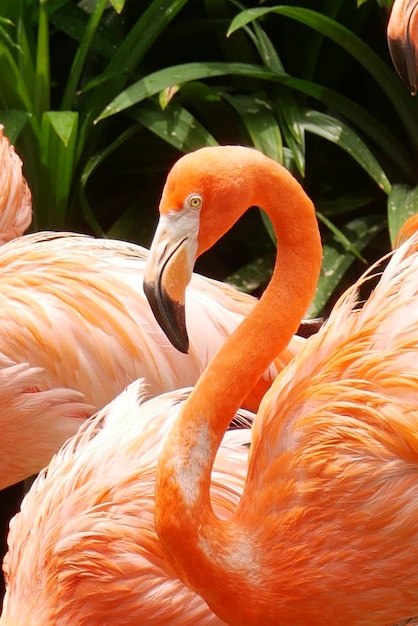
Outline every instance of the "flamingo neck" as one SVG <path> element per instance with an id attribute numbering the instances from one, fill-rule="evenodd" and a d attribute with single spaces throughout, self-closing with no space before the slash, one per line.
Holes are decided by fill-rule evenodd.
<path id="1" fill-rule="evenodd" d="M 315 291 L 321 263 L 322 251 L 319 232 L 313 205 L 295 179 L 279 165 L 272 182 L 259 186 L 254 197 L 249 198 L 246 206 L 258 205 L 266 211 L 274 226 L 279 244 L 274 271 L 269 285 L 258 304 L 225 343 L 212 360 L 182 408 L 161 455 L 157 471 L 156 500 L 155 514 L 157 530 L 168 558 L 180 579 L 206 598 L 217 587 L 222 588 L 221 563 L 214 564 L 215 556 L 222 552 L 219 548 L 224 542 L 232 542 L 231 525 L 214 516 L 210 500 L 211 474 L 215 457 L 223 436 L 236 412 L 250 391 L 273 360 L 289 343 L 309 305 Z"/>

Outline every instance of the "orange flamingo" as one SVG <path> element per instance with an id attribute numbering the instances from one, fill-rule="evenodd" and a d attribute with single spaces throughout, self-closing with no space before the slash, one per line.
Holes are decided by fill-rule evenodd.
<path id="1" fill-rule="evenodd" d="M 415 503 L 418 497 L 418 371 L 416 361 L 418 346 L 418 260 L 416 236 L 394 252 L 375 289 L 361 310 L 357 305 L 358 290 L 374 272 L 367 274 L 343 295 L 319 333 L 309 338 L 293 361 L 280 373 L 262 401 L 254 423 L 246 483 L 237 508 L 226 522 L 213 509 L 210 493 L 211 473 L 216 452 L 232 416 L 264 368 L 289 341 L 314 292 L 321 259 L 321 246 L 313 205 L 291 175 L 276 163 L 252 149 L 237 147 L 210 147 L 182 157 L 169 174 L 160 203 L 161 219 L 150 253 L 146 275 L 147 290 L 164 309 L 173 335 L 180 320 L 180 338 L 183 331 L 184 288 L 190 276 L 195 257 L 211 246 L 249 206 L 258 205 L 267 211 L 277 231 L 278 253 L 272 280 L 258 304 L 219 350 L 185 402 L 163 448 L 157 469 L 155 511 L 156 527 L 167 559 L 180 580 L 205 599 L 215 614 L 229 625 L 390 625 L 418 612 L 418 565 L 415 553 L 418 537 L 418 516 Z"/>
<path id="2" fill-rule="evenodd" d="M 48 468 L 39 475 L 23 501 L 21 512 L 14 517 L 10 525 L 9 548 L 4 567 L 8 582 L 0 626 L 78 625 L 103 626 L 107 624 L 153 626 L 221 626 L 221 622 L 202 599 L 178 580 L 165 558 L 154 526 L 154 499 L 156 464 L 165 439 L 187 392 L 177 391 L 146 401 L 147 385 L 137 380 L 95 417 L 83 424 L 76 436 L 65 445 L 52 460 Z M 249 430 L 235 430 L 227 433 L 216 458 L 211 491 L 213 505 L 218 515 L 226 519 L 235 507 L 243 488 L 248 452 Z"/>
<path id="3" fill-rule="evenodd" d="M 155 322 L 143 293 L 141 280 L 148 251 L 141 247 L 118 241 L 100 240 L 75 234 L 46 232 L 19 237 L 0 246 L 0 421 L 2 435 L 0 445 L 0 490 L 37 472 L 46 465 L 65 440 L 76 432 L 81 422 L 112 399 L 130 382 L 139 377 L 145 378 L 153 395 L 194 384 L 212 355 L 255 304 L 256 299 L 229 286 L 194 275 L 191 285 L 188 316 L 192 321 L 189 353 L 183 356 L 173 349 Z M 0 128 L 0 241 L 19 235 L 29 226 L 31 214 L 30 191 L 22 173 L 22 163 Z M 246 399 L 246 407 L 255 409 L 277 372 L 297 351 L 303 340 L 295 337 L 279 359 L 265 373 Z"/>
<path id="4" fill-rule="evenodd" d="M 8 138 L 4 134 L 4 126 L 0 123 L 0 241 L 0 245 L 11 239 L 21 235 L 30 226 L 32 219 L 32 210 L 31 195 L 29 187 L 25 179 L 22 174 L 22 161 L 15 151 L 14 146 L 10 145 Z"/>
<path id="5" fill-rule="evenodd" d="M 418 83 L 418 50 L 417 46 L 418 40 L 418 4 L 416 0 L 395 0 L 393 4 L 387 27 L 387 35 L 390 54 L 394 65 L 399 75 L 408 87 L 412 95 L 416 95 Z"/>

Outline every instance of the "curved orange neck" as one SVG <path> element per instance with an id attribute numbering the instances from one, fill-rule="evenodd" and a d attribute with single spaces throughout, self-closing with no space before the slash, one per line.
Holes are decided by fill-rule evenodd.
<path id="1" fill-rule="evenodd" d="M 220 565 L 213 562 L 218 551 L 211 543 L 229 541 L 229 525 L 214 516 L 210 502 L 211 471 L 216 453 L 228 425 L 250 390 L 273 360 L 289 343 L 310 303 L 316 288 L 321 263 L 322 251 L 319 232 L 313 205 L 295 179 L 282 167 L 267 159 L 257 163 L 256 176 L 252 167 L 249 196 L 242 192 L 240 214 L 253 204 L 262 207 L 268 214 L 275 228 L 278 242 L 278 252 L 271 282 L 257 305 L 214 357 L 183 407 L 162 453 L 157 472 L 156 505 L 156 526 L 167 556 L 180 578 L 203 595 L 207 601 L 214 588 L 224 585 L 219 579 Z M 231 198 L 231 205 L 236 207 L 235 198 Z"/>

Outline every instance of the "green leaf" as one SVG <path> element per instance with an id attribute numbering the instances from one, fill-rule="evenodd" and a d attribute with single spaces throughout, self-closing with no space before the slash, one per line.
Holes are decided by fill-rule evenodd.
<path id="1" fill-rule="evenodd" d="M 4 18 L 0 16 L 0 39 L 4 39 L 3 40 L 8 46 L 17 49 L 15 50 L 20 50 L 20 48 L 17 43 L 15 43 L 8 33 L 3 27 L 3 25 L 8 26 L 13 26 L 13 22 L 10 20 L 6 18 Z"/>
<path id="2" fill-rule="evenodd" d="M 189 81 L 200 80 L 228 75 L 250 77 L 285 85 L 315 98 L 332 107 L 351 121 L 367 134 L 386 152 L 390 159 L 395 162 L 397 167 L 404 167 L 407 176 L 414 177 L 414 172 L 409 155 L 403 144 L 369 113 L 365 109 L 346 97 L 320 85 L 293 77 L 284 72 L 272 71 L 263 66 L 243 63 L 202 62 L 200 63 L 187 63 L 169 67 L 150 74 L 134 83 L 116 97 L 100 114 L 96 119 L 96 123 L 103 119 L 121 112 L 173 85 L 185 83 Z"/>
<path id="3" fill-rule="evenodd" d="M 65 224 L 68 206 L 69 195 L 74 172 L 74 162 L 78 123 L 78 113 L 70 111 L 62 112 L 50 112 L 45 112 L 42 117 L 41 134 L 41 159 L 44 166 L 43 178 L 44 192 L 41 197 L 46 199 L 46 206 L 40 207 L 41 219 L 44 224 L 54 223 L 56 228 L 63 228 Z"/>
<path id="4" fill-rule="evenodd" d="M 355 131 L 341 120 L 327 114 L 314 110 L 305 110 L 301 122 L 306 130 L 324 138 L 337 145 L 349 154 L 369 175 L 386 194 L 389 194 L 391 190 L 391 184 L 385 173 L 377 160 L 367 146 Z"/>
<path id="5" fill-rule="evenodd" d="M 300 106 L 293 92 L 286 88 L 278 88 L 274 90 L 275 99 L 273 101 L 273 109 L 279 121 L 279 125 L 287 145 L 290 149 L 292 153 L 294 162 L 301 177 L 305 177 L 305 134 L 301 119 Z"/>
<path id="6" fill-rule="evenodd" d="M 213 145 L 217 145 L 217 141 L 200 123 L 191 113 L 177 103 L 173 101 L 163 111 L 154 100 L 148 100 L 132 110 L 130 116 L 149 130 L 182 152 L 187 152 L 195 150 L 203 146 Z"/>
<path id="7" fill-rule="evenodd" d="M 325 15 L 310 9 L 280 5 L 273 7 L 249 9 L 241 12 L 233 19 L 227 33 L 228 36 L 238 29 L 270 13 L 276 13 L 300 22 L 316 30 L 329 38 L 342 47 L 366 69 L 389 98 L 408 132 L 412 133 L 411 140 L 418 151 L 418 122 L 415 105 L 411 100 L 407 90 L 403 89 L 392 67 L 390 67 L 360 38 L 343 25 Z"/>
<path id="8" fill-rule="evenodd" d="M 36 77 L 34 101 L 34 111 L 39 120 L 43 112 L 49 110 L 50 106 L 50 62 L 49 39 L 49 26 L 48 17 L 47 0 L 39 0 L 38 35 L 36 61 Z"/>
<path id="9" fill-rule="evenodd" d="M 399 230 L 408 218 L 418 213 L 418 187 L 413 188 L 402 184 L 395 184 L 388 198 L 388 222 L 390 239 L 392 244 Z"/>
<path id="10" fill-rule="evenodd" d="M 236 287 L 241 291 L 247 293 L 251 293 L 268 283 L 271 277 L 275 259 L 275 253 L 273 252 L 258 258 L 227 277 L 226 282 Z"/>
<path id="11" fill-rule="evenodd" d="M 334 234 L 324 239 L 323 246 L 323 259 L 321 271 L 316 292 L 312 303 L 306 315 L 308 318 L 317 316 L 323 312 L 325 306 L 337 288 L 342 278 L 355 259 L 354 254 L 346 249 Z M 380 231 L 386 226 L 380 222 L 378 216 L 370 215 L 360 219 L 356 219 L 348 223 L 342 230 L 343 235 L 360 253 L 371 240 Z"/>
<path id="12" fill-rule="evenodd" d="M 0 42 L 0 74 L 1 78 L 0 103 L 3 108 L 12 108 L 32 111 L 32 105 L 30 97 L 15 61 L 9 50 Z"/>
<path id="13" fill-rule="evenodd" d="M 78 47 L 70 70 L 68 79 L 63 97 L 61 106 L 62 110 L 71 109 L 76 92 L 86 60 L 88 54 L 94 37 L 98 28 L 102 16 L 107 6 L 107 0 L 97 0 L 94 9 L 84 30 L 82 39 Z"/>
<path id="14" fill-rule="evenodd" d="M 243 95 L 232 96 L 224 93 L 224 97 L 239 114 L 242 121 L 248 132 L 255 147 L 271 158 L 283 164 L 283 147 L 280 129 L 269 104 L 266 99 L 256 95 L 249 96 Z"/>
<path id="15" fill-rule="evenodd" d="M 272 90 L 271 99 L 271 105 L 273 110 L 279 121 L 279 127 L 287 145 L 291 149 L 293 156 L 293 160 L 301 176 L 305 176 L 305 151 L 304 132 L 299 123 L 299 110 L 300 106 L 293 91 L 279 85 Z M 254 41 L 261 58 L 266 66 L 274 72 L 284 73 L 283 65 L 271 40 L 256 21 L 254 24 L 254 34 L 248 30 L 250 36 Z M 283 163 L 284 152 L 279 162 Z"/>
<path id="16" fill-rule="evenodd" d="M 123 9 L 125 4 L 125 0 L 109 0 L 110 3 L 116 12 L 116 13 L 120 14 L 121 13 Z"/>
<path id="17" fill-rule="evenodd" d="M 15 144 L 20 134 L 24 128 L 31 116 L 30 112 L 11 109 L 0 111 L 0 123 L 4 125 L 5 129 L 5 133 L 13 145 Z"/>
<path id="18" fill-rule="evenodd" d="M 274 79 L 279 76 L 260 65 L 214 62 L 192 62 L 169 67 L 150 74 L 134 83 L 116 97 L 100 114 L 96 119 L 96 123 L 105 118 L 120 112 L 171 86 L 192 81 L 228 75 L 235 75 L 250 76 L 254 78 L 261 78 Z"/>
<path id="19" fill-rule="evenodd" d="M 86 36 L 86 31 L 90 16 L 95 7 L 89 12 L 74 3 L 70 3 L 66 2 L 61 8 L 50 15 L 50 21 L 53 26 L 72 39 L 76 42 L 81 42 Z M 110 59 L 121 42 L 121 33 L 117 26 L 102 19 L 100 26 L 96 31 L 90 47 L 90 52 L 97 55 L 103 59 Z"/>
<path id="20" fill-rule="evenodd" d="M 327 200 L 319 200 L 316 204 L 317 211 L 324 215 L 334 217 L 350 213 L 359 209 L 367 210 L 367 207 L 376 200 L 375 195 L 366 192 L 354 190 L 352 192 L 341 195 L 339 193 L 338 197 Z"/>
<path id="21" fill-rule="evenodd" d="M 104 78 L 111 77 L 102 84 L 100 88 L 96 89 L 91 99 L 88 113 L 82 123 L 82 127 L 80 131 L 81 144 L 84 145 L 92 123 L 105 104 L 119 93 L 146 53 L 155 41 L 188 0 L 153 0 L 135 23 L 115 52 L 104 73 Z M 153 95 L 161 90 L 159 89 Z"/>
<path id="22" fill-rule="evenodd" d="M 350 253 L 364 263 L 366 263 L 366 260 L 362 256 L 356 247 L 344 233 L 330 221 L 327 217 L 323 215 L 317 210 L 317 216 L 319 221 L 326 225 L 328 229 L 332 232 L 334 238 L 338 243 L 342 245 L 345 251 Z"/>

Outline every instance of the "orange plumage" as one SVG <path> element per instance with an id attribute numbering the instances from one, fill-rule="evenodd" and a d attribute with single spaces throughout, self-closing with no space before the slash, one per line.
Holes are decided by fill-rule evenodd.
<path id="1" fill-rule="evenodd" d="M 279 375 L 263 399 L 254 422 L 247 478 L 240 502 L 229 520 L 220 520 L 210 503 L 211 466 L 227 425 L 246 392 L 272 358 L 287 343 L 313 295 L 321 258 L 321 246 L 312 203 L 286 170 L 253 150 L 233 147 L 205 148 L 181 159 L 169 175 L 160 206 L 164 226 L 152 244 L 146 276 L 150 290 L 160 289 L 162 305 L 175 293 L 180 303 L 182 299 L 178 286 L 172 290 L 170 264 L 181 253 L 189 264 L 181 279 L 185 285 L 193 264 L 187 251 L 190 240 L 196 255 L 213 243 L 249 205 L 263 206 L 274 223 L 278 240 L 278 255 L 272 281 L 258 304 L 217 353 L 184 404 L 162 452 L 157 471 L 155 513 L 157 530 L 167 559 L 182 582 L 204 598 L 217 615 L 229 625 L 356 626 L 391 624 L 418 613 L 418 567 L 415 552 L 418 539 L 418 434 L 418 260 L 416 236 L 397 249 L 364 307 L 357 306 L 358 289 L 381 268 L 375 267 L 343 295 L 320 332 L 308 339 L 295 359 Z M 193 207 L 196 233 L 182 234 Z M 168 251 L 157 258 L 156 249 Z"/>

